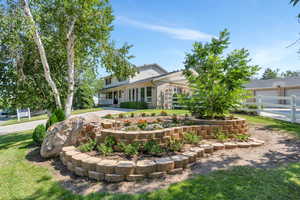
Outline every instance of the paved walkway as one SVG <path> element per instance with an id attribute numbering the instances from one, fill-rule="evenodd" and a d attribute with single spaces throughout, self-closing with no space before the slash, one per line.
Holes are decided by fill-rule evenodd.
<path id="1" fill-rule="evenodd" d="M 17 124 L 4 126 L 0 126 L 0 135 L 4 135 L 6 134 L 24 131 L 34 129 L 37 125 L 42 124 L 46 124 L 46 121 L 48 120 L 38 120 L 36 121 L 28 122 Z M 133 111 L 135 110 L 129 109 L 113 108 L 109 107 L 105 107 L 104 110 L 93 112 L 85 113 L 71 116 L 83 116 L 89 114 L 95 114 L 99 116 L 100 117 L 102 117 L 108 114 L 116 114 Z"/>

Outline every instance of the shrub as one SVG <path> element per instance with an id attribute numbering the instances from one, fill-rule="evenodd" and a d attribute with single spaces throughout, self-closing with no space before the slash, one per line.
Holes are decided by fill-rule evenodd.
<path id="1" fill-rule="evenodd" d="M 104 141 L 104 143 L 106 146 L 113 147 L 115 144 L 116 146 L 117 141 L 116 143 L 116 140 L 114 136 L 107 136 Z"/>
<path id="2" fill-rule="evenodd" d="M 250 136 L 246 134 L 241 134 L 233 136 L 239 141 L 244 141 L 242 142 L 247 141 L 248 141 Z"/>
<path id="3" fill-rule="evenodd" d="M 214 134 L 215 138 L 220 141 L 223 142 L 227 141 L 229 138 L 229 136 L 228 135 L 224 133 L 219 130 L 217 130 Z"/>
<path id="4" fill-rule="evenodd" d="M 34 130 L 32 136 L 32 138 L 35 144 L 40 145 L 41 145 L 43 141 L 46 136 L 46 129 L 44 125 L 42 124 L 38 125 Z"/>
<path id="5" fill-rule="evenodd" d="M 156 113 L 151 113 L 152 118 L 153 117 L 156 116 Z"/>
<path id="6" fill-rule="evenodd" d="M 135 102 L 121 102 L 120 105 L 121 108 L 138 109 L 146 109 L 148 108 L 148 104 L 145 102 L 141 102 L 137 101 Z"/>
<path id="7" fill-rule="evenodd" d="M 112 119 L 113 118 L 111 114 L 107 114 L 103 117 L 107 119 Z"/>
<path id="8" fill-rule="evenodd" d="M 143 117 L 146 117 L 147 115 L 147 114 L 143 112 L 144 113 L 141 113 L 142 118 Z"/>
<path id="9" fill-rule="evenodd" d="M 124 114 L 122 113 L 121 113 L 117 116 L 120 118 L 124 118 Z"/>
<path id="10" fill-rule="evenodd" d="M 58 122 L 59 122 L 56 115 L 53 113 L 52 113 L 46 124 L 46 129 L 47 129 L 54 124 Z"/>
<path id="11" fill-rule="evenodd" d="M 168 116 L 168 113 L 165 111 L 161 111 L 160 114 L 162 116 Z"/>
<path id="12" fill-rule="evenodd" d="M 200 135 L 199 137 L 195 132 L 188 132 L 184 134 L 184 139 L 185 143 L 190 144 L 195 144 L 199 143 L 199 142 L 201 139 Z"/>
<path id="13" fill-rule="evenodd" d="M 169 151 L 174 152 L 181 151 L 183 144 L 181 141 L 173 139 L 170 139 L 168 143 L 168 147 L 167 145 Z"/>
<path id="14" fill-rule="evenodd" d="M 140 120 L 137 122 L 137 126 L 142 130 L 144 130 L 147 126 L 148 124 L 146 120 Z"/>
<path id="15" fill-rule="evenodd" d="M 104 144 L 99 144 L 101 145 L 97 145 L 97 147 L 96 147 L 98 151 L 99 152 L 103 155 L 106 156 L 112 153 L 113 153 L 113 148 L 110 146 L 108 146 Z"/>
<path id="16" fill-rule="evenodd" d="M 66 119 L 65 112 L 61 109 L 55 109 L 53 113 L 54 114 L 56 115 L 58 122 L 63 121 Z"/>
<path id="17" fill-rule="evenodd" d="M 121 142 L 121 143 L 118 144 L 120 148 L 124 153 L 125 155 L 129 156 L 138 155 L 140 148 L 140 143 L 134 142 L 136 143 L 125 145 L 127 144 L 125 144 Z"/>
<path id="18" fill-rule="evenodd" d="M 132 112 L 130 115 L 131 118 L 134 118 L 135 116 L 134 112 L 133 114 Z"/>
<path id="19" fill-rule="evenodd" d="M 77 148 L 82 152 L 89 152 L 94 150 L 96 146 L 96 141 L 91 139 L 88 139 L 90 140 L 86 143 L 82 144 Z"/>
<path id="20" fill-rule="evenodd" d="M 178 123 L 178 118 L 176 114 L 173 114 L 172 117 L 172 122 L 174 123 Z"/>
<path id="21" fill-rule="evenodd" d="M 124 121 L 124 126 L 130 126 L 131 125 L 131 121 L 127 120 Z"/>
<path id="22" fill-rule="evenodd" d="M 184 74 L 189 83 L 190 88 L 193 88 L 191 96 L 182 95 L 180 98 L 181 104 L 184 104 L 189 111 L 196 117 L 209 119 L 218 118 L 222 118 L 231 111 L 245 99 L 246 99 L 248 94 L 244 88 L 244 84 L 248 82 L 252 76 L 258 72 L 259 68 L 258 66 L 251 65 L 248 50 L 244 49 L 233 50 L 233 51 L 226 55 L 225 54 L 229 45 L 229 33 L 226 29 L 221 32 L 218 38 L 212 38 L 211 42 L 203 44 L 204 43 L 198 42 L 194 43 L 192 52 L 187 54 L 184 62 L 185 66 Z"/>
<path id="23" fill-rule="evenodd" d="M 159 154 L 164 152 L 164 150 L 153 140 L 149 140 L 151 141 L 147 141 L 144 146 L 144 151 L 145 151 L 151 154 Z"/>

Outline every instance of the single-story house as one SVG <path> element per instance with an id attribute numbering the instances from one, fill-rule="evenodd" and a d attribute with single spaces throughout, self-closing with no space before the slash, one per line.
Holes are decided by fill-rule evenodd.
<path id="1" fill-rule="evenodd" d="M 300 106 L 300 77 L 289 77 L 287 78 L 281 78 L 262 80 L 253 80 L 247 84 L 245 85 L 246 89 L 251 91 L 254 97 L 255 96 L 289 96 L 294 95 L 297 97 L 296 100 L 296 104 Z M 281 100 L 271 99 L 271 98 L 267 100 L 271 103 L 276 103 L 285 104 L 285 100 Z"/>
<path id="2" fill-rule="evenodd" d="M 137 67 L 137 71 L 138 71 L 134 77 L 124 80 L 118 80 L 115 76 L 111 75 L 104 78 L 104 85 L 103 89 L 99 92 L 99 105 L 108 105 L 119 106 L 121 102 L 134 102 L 138 101 L 147 102 L 149 108 L 171 108 L 172 104 L 172 98 L 175 93 L 179 93 L 188 92 L 187 82 L 182 73 L 182 71 L 177 71 L 169 72 L 157 64 L 150 64 Z"/>

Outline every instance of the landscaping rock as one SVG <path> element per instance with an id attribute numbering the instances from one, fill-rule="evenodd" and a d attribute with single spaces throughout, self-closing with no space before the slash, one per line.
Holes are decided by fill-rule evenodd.
<path id="1" fill-rule="evenodd" d="M 206 144 L 199 146 L 204 149 L 205 153 L 213 153 L 214 151 L 214 147 L 211 145 Z"/>
<path id="2" fill-rule="evenodd" d="M 183 170 L 183 168 L 176 168 L 174 169 L 169 171 L 168 174 L 174 175 L 175 174 L 182 174 Z"/>
<path id="3" fill-rule="evenodd" d="M 165 158 L 156 159 L 155 161 L 157 169 L 157 171 L 161 172 L 164 171 L 169 171 L 173 169 L 174 167 L 174 161 L 167 157 Z"/>
<path id="4" fill-rule="evenodd" d="M 147 177 L 152 178 L 161 178 L 165 177 L 166 173 L 167 172 L 156 172 L 149 174 L 149 176 Z"/>
<path id="5" fill-rule="evenodd" d="M 128 175 L 126 178 L 127 181 L 140 181 L 144 179 L 145 177 L 145 175 L 139 174 L 130 174 L 132 175 Z"/>
<path id="6" fill-rule="evenodd" d="M 116 174 L 125 175 L 129 175 L 133 173 L 135 168 L 135 166 L 134 162 L 130 161 L 119 161 L 115 169 Z"/>
<path id="7" fill-rule="evenodd" d="M 115 172 L 115 168 L 117 164 L 117 161 L 113 160 L 101 160 L 100 162 L 96 164 L 96 171 L 101 173 L 108 174 L 113 174 Z"/>
<path id="8" fill-rule="evenodd" d="M 148 174 L 156 171 L 156 165 L 154 161 L 148 160 L 143 160 L 141 161 L 137 161 L 135 172 L 137 174 Z"/>
<path id="9" fill-rule="evenodd" d="M 225 145 L 221 143 L 216 143 L 212 144 L 214 148 L 214 150 L 221 150 L 225 149 Z"/>
<path id="10" fill-rule="evenodd" d="M 232 149 L 238 147 L 236 143 L 230 142 L 225 142 L 224 145 L 225 145 L 225 149 Z"/>
<path id="11" fill-rule="evenodd" d="M 189 162 L 189 158 L 187 156 L 181 155 L 174 155 L 176 156 L 172 156 L 171 158 L 174 162 L 174 166 L 175 164 L 174 168 L 185 168 L 186 166 Z"/>
<path id="12" fill-rule="evenodd" d="M 66 151 L 64 155 L 65 161 L 71 161 L 72 160 L 72 156 L 77 155 L 82 153 L 78 151 L 68 151 L 67 153 Z"/>
<path id="13" fill-rule="evenodd" d="M 105 175 L 102 173 L 94 171 L 89 171 L 88 174 L 89 178 L 94 179 L 100 181 L 104 180 L 105 179 Z"/>
<path id="14" fill-rule="evenodd" d="M 83 116 L 78 116 L 72 117 L 64 121 L 55 124 L 48 128 L 47 135 L 42 144 L 41 148 L 40 153 L 42 157 L 47 158 L 58 156 L 64 146 L 68 146 L 77 144 L 81 141 L 85 141 L 89 138 L 94 138 L 101 128 L 101 123 L 102 119 L 96 115 L 92 114 L 88 114 Z"/>
<path id="15" fill-rule="evenodd" d="M 119 182 L 123 181 L 125 177 L 123 175 L 113 174 L 105 174 L 105 181 L 113 183 L 118 182 Z"/>
<path id="16" fill-rule="evenodd" d="M 193 163 L 196 162 L 197 154 L 196 152 L 185 152 L 181 155 L 183 155 L 189 158 L 189 163 Z"/>
<path id="17" fill-rule="evenodd" d="M 87 176 L 87 171 L 84 169 L 80 167 L 75 167 L 75 174 L 79 176 Z"/>
<path id="18" fill-rule="evenodd" d="M 81 163 L 82 167 L 88 171 L 96 171 L 96 167 L 97 163 L 98 163 L 102 160 L 100 158 L 92 157 L 88 158 L 90 159 L 83 160 L 85 161 Z"/>
<path id="19" fill-rule="evenodd" d="M 193 147 L 189 150 L 196 153 L 197 153 L 197 157 L 199 157 L 199 158 L 204 156 L 204 149 L 199 147 Z"/>
<path id="20" fill-rule="evenodd" d="M 238 147 L 242 148 L 246 148 L 251 147 L 251 144 L 247 142 L 237 142 Z"/>
<path id="21" fill-rule="evenodd" d="M 73 172 L 75 171 L 75 168 L 73 164 L 71 163 L 73 162 L 67 162 L 67 169 Z"/>

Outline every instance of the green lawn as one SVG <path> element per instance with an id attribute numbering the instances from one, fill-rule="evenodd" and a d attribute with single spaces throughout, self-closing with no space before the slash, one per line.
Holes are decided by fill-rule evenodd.
<path id="1" fill-rule="evenodd" d="M 75 195 L 63 189 L 58 182 L 54 181 L 50 171 L 44 167 L 38 166 L 29 162 L 27 159 L 31 157 L 27 154 L 32 147 L 31 132 L 26 132 L 0 136 L 0 199 L 7 200 L 17 199 L 18 200 L 54 200 L 63 199 L 67 200 L 74 199 L 80 200 L 117 199 L 128 199 L 133 200 L 142 199 L 146 200 L 156 199 L 167 200 L 172 199 L 185 200 L 194 199 L 217 200 L 225 200 L 229 199 L 240 200 L 285 200 L 289 199 L 294 200 L 299 199 L 300 195 L 300 163 L 297 163 L 272 169 L 258 169 L 247 167 L 236 167 L 231 170 L 221 171 L 217 171 L 178 183 L 172 185 L 166 189 L 158 190 L 153 192 L 133 195 L 121 194 L 95 193 L 85 196 Z M 264 118 L 243 116 L 247 118 L 251 123 L 259 123 L 270 127 L 287 130 L 287 129 L 292 133 L 300 132 L 300 128 L 292 126 L 288 125 L 283 126 L 280 122 Z M 290 128 L 285 127 L 290 126 Z"/>
<path id="2" fill-rule="evenodd" d="M 12 125 L 13 124 L 18 124 L 26 122 L 34 121 L 39 120 L 48 119 L 48 116 L 45 114 L 41 115 L 31 117 L 31 119 L 25 118 L 21 118 L 21 119 L 19 122 L 17 119 L 13 119 L 5 121 L 5 122 L 0 124 L 0 126 Z M 72 115 L 85 113 L 89 112 L 93 112 L 103 110 L 103 108 L 91 108 L 89 109 L 81 109 L 72 111 Z"/>

